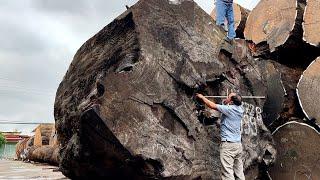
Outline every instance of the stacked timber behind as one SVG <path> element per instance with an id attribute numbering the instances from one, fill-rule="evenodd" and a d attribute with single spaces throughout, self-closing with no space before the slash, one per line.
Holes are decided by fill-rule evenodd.
<path id="1" fill-rule="evenodd" d="M 320 35 L 319 37 L 320 21 L 319 19 L 320 15 L 320 10 L 319 12 L 320 6 L 320 1 L 318 0 L 307 0 L 306 4 L 307 3 L 304 15 L 303 29 L 304 31 L 303 37 L 306 42 L 310 44 L 315 46 L 320 47 Z"/>
<path id="2" fill-rule="evenodd" d="M 54 124 L 40 124 L 35 130 L 34 141 L 34 145 L 36 146 L 49 145 L 49 142 L 52 131 L 54 127 Z"/>
<path id="3" fill-rule="evenodd" d="M 252 11 L 249 16 L 246 23 L 246 27 L 244 33 L 245 38 L 253 42 L 258 45 L 265 46 L 264 48 L 268 48 L 272 53 L 281 46 L 289 46 L 295 43 L 295 39 L 301 37 L 301 27 L 303 19 L 303 14 L 305 3 L 301 0 L 261 0 L 258 4 Z"/>
<path id="4" fill-rule="evenodd" d="M 301 107 L 306 116 L 309 120 L 314 121 L 319 125 L 320 125 L 320 108 L 319 103 L 320 97 L 319 99 L 320 85 L 320 57 L 317 58 L 317 59 L 313 61 L 303 73 L 301 76 L 300 80 L 297 87 L 297 93 Z"/>
<path id="5" fill-rule="evenodd" d="M 320 129 L 319 124 L 320 114 L 319 103 L 320 83 L 319 79 L 320 65 L 320 48 L 319 44 L 320 40 L 319 36 L 320 32 L 320 0 L 261 0 L 249 15 L 244 33 L 246 40 L 255 44 L 252 49 L 253 55 L 264 60 L 272 61 L 278 74 L 271 68 L 265 69 L 269 77 L 268 86 L 269 97 L 264 108 L 265 122 L 269 130 L 273 131 L 273 137 L 276 143 L 276 147 L 278 154 L 275 164 L 268 172 L 266 176 L 276 179 L 282 179 L 286 180 L 295 179 L 319 179 L 319 163 L 318 146 L 320 139 L 319 135 Z M 272 79 L 281 79 L 280 83 Z"/>

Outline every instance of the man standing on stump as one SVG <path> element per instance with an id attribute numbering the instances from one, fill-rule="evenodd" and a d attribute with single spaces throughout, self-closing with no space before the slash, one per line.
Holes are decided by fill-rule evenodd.
<path id="1" fill-rule="evenodd" d="M 236 37 L 236 34 L 234 26 L 234 17 L 233 4 L 233 0 L 216 0 L 215 7 L 216 5 L 216 24 L 224 29 L 225 24 L 225 19 L 227 19 L 228 25 L 228 33 L 226 39 L 229 43 L 230 42 Z"/>
<path id="2" fill-rule="evenodd" d="M 243 116 L 244 110 L 242 106 L 241 96 L 235 93 L 231 93 L 223 103 L 226 105 L 220 105 L 213 102 L 209 100 L 201 94 L 197 94 L 197 97 L 203 101 L 209 108 L 216 110 L 222 113 L 221 120 L 221 134 L 220 155 L 220 159 L 222 166 L 222 180 L 235 180 L 233 179 L 241 180 L 245 179 L 243 170 L 242 155 L 241 132 L 241 123 Z"/>

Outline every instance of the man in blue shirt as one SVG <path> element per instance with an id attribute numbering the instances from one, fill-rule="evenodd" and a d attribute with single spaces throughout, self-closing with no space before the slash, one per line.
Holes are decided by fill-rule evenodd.
<path id="1" fill-rule="evenodd" d="M 225 105 L 220 105 L 213 102 L 209 100 L 201 94 L 197 94 L 197 97 L 203 101 L 209 108 L 216 110 L 222 113 L 221 118 L 221 128 L 220 126 L 221 134 L 220 155 L 220 159 L 222 166 L 222 180 L 232 180 L 236 179 L 243 180 L 245 179 L 243 170 L 242 155 L 241 132 L 241 123 L 243 116 L 244 110 L 242 106 L 241 96 L 235 93 L 231 93 L 226 100 L 223 101 Z"/>
<path id="2" fill-rule="evenodd" d="M 216 5 L 216 24 L 224 29 L 225 18 L 226 20 L 227 18 L 228 26 L 228 34 L 226 40 L 230 41 L 234 39 L 236 36 L 234 20 L 233 4 L 233 0 L 216 0 L 215 7 Z"/>

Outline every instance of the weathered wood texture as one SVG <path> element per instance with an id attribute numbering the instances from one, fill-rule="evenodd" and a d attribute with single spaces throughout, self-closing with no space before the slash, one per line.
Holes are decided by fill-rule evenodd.
<path id="1" fill-rule="evenodd" d="M 272 179 L 290 180 L 295 179 L 320 179 L 320 168 L 319 164 L 320 156 L 319 152 L 320 144 L 320 136 L 319 132 L 310 126 L 302 123 L 293 122 L 289 122 L 278 128 L 273 134 L 274 139 L 276 143 L 276 147 L 278 154 L 276 163 L 272 167 L 269 172 Z"/>
<path id="2" fill-rule="evenodd" d="M 268 98 L 264 107 L 264 121 L 267 126 L 269 130 L 274 131 L 278 127 L 294 118 L 299 118 L 303 119 L 304 115 L 300 106 L 298 102 L 299 101 L 296 92 L 296 88 L 303 70 L 302 68 L 295 68 L 286 66 L 281 64 L 274 61 L 268 61 L 273 64 L 272 70 L 267 70 L 266 72 L 270 78 L 268 82 Z"/>
<path id="3" fill-rule="evenodd" d="M 52 131 L 54 127 L 54 124 L 40 124 L 40 125 L 36 127 L 35 131 L 34 140 L 34 145 L 36 146 L 49 145 L 49 142 Z"/>
<path id="4" fill-rule="evenodd" d="M 237 40 L 233 46 L 224 41 L 225 34 L 213 23 L 212 18 L 192 1 L 183 1 L 173 4 L 165 0 L 141 0 L 90 39 L 79 49 L 58 89 L 55 104 L 55 116 L 58 140 L 61 144 L 60 167 L 63 173 L 71 178 L 88 177 L 93 174 L 99 176 L 118 177 L 126 176 L 150 178 L 178 177 L 187 178 L 220 179 L 219 146 L 219 132 L 215 121 L 211 127 L 204 127 L 201 114 L 202 110 L 192 97 L 197 92 L 208 94 L 226 94 L 227 89 L 247 95 L 265 95 L 268 87 L 263 73 L 265 66 L 251 57 L 245 40 Z M 245 169 L 264 161 L 268 163 L 273 162 L 275 154 L 271 135 L 260 116 L 265 100 L 248 100 L 248 117 L 244 122 Z M 267 151 L 271 156 L 262 158 Z"/>
<path id="5" fill-rule="evenodd" d="M 307 3 L 304 15 L 304 20 L 303 25 L 304 33 L 303 37 L 305 41 L 312 45 L 320 47 L 320 10 L 319 12 L 320 6 L 320 1 L 318 0 L 307 0 Z"/>
<path id="6" fill-rule="evenodd" d="M 299 100 L 299 102 L 305 114 L 309 120 L 310 120 L 314 119 L 318 124 L 319 126 L 320 122 L 320 108 L 319 104 L 320 82 L 320 57 L 317 58 L 317 59 L 312 62 L 309 66 L 303 73 L 298 84 L 297 88 L 297 92 Z"/>
<path id="7" fill-rule="evenodd" d="M 53 126 L 51 132 L 49 140 L 49 145 L 52 146 L 58 146 L 59 144 L 57 137 L 57 135 L 56 131 L 55 126 Z"/>
<path id="8" fill-rule="evenodd" d="M 16 157 L 18 160 L 22 160 L 22 157 L 23 159 L 25 149 L 31 145 L 28 145 L 28 143 L 31 137 L 28 138 L 25 138 L 17 143 L 16 148 Z"/>
<path id="9" fill-rule="evenodd" d="M 245 30 L 244 35 L 247 40 L 252 40 L 256 44 L 263 47 L 267 46 L 270 51 L 273 52 L 280 46 L 295 46 L 295 40 L 300 38 L 302 35 L 301 27 L 303 19 L 303 15 L 305 4 L 302 0 L 261 0 L 258 4 L 252 11 L 249 15 L 247 21 Z"/>
<path id="10" fill-rule="evenodd" d="M 34 146 L 30 148 L 33 149 L 28 151 L 30 151 L 27 158 L 29 160 L 38 162 L 47 163 L 54 165 L 58 165 L 59 163 L 58 153 L 59 149 L 58 147 L 54 147 L 49 145 L 44 145 L 40 147 L 38 147 Z"/>
<path id="11" fill-rule="evenodd" d="M 16 147 L 16 155 L 19 160 L 28 161 L 34 161 L 47 163 L 55 165 L 59 165 L 59 143 L 57 140 L 57 136 L 55 132 L 54 124 L 39 124 L 34 131 L 35 135 L 18 143 Z"/>
<path id="12" fill-rule="evenodd" d="M 27 138 L 22 141 L 19 142 L 16 147 L 16 156 L 18 160 L 23 160 L 23 161 L 28 159 L 28 154 L 29 156 L 31 147 L 35 147 L 33 146 L 34 140 L 34 136 Z"/>
<path id="13" fill-rule="evenodd" d="M 244 38 L 244 31 L 247 18 L 250 12 L 251 11 L 243 7 L 238 4 L 234 3 L 233 6 L 234 13 L 234 17 L 236 33 L 238 38 Z M 211 13 L 210 15 L 215 21 L 216 19 L 216 9 L 214 8 Z M 228 23 L 226 19 L 225 21 L 225 25 L 229 24 Z"/>

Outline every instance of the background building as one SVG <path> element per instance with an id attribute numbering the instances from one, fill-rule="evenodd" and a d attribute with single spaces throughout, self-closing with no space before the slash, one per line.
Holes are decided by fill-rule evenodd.
<path id="1" fill-rule="evenodd" d="M 16 148 L 16 144 L 21 140 L 30 136 L 22 135 L 21 136 L 21 132 L 0 132 L 5 136 L 6 142 L 6 143 L 0 147 L 0 159 L 11 159 L 15 158 Z"/>

